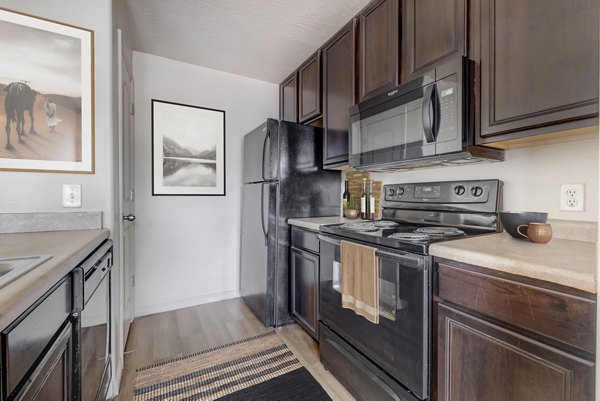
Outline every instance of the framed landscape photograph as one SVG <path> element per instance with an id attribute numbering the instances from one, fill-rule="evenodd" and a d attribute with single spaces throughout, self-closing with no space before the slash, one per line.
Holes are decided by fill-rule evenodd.
<path id="1" fill-rule="evenodd" d="M 94 173 L 94 115 L 93 92 L 93 31 L 0 8 L 0 119 L 2 126 L 0 130 L 0 170 L 82 173 Z"/>
<path id="2" fill-rule="evenodd" d="M 225 196 L 225 111 L 152 99 L 151 103 L 152 111 L 152 195 L 192 195 Z"/>

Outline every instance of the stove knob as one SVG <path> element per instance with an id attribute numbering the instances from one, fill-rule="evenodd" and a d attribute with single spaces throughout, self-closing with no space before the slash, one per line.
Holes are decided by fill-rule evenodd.
<path id="1" fill-rule="evenodd" d="M 461 196 L 467 191 L 463 185 L 458 185 L 454 187 L 454 191 L 456 195 Z"/>
<path id="2" fill-rule="evenodd" d="M 483 193 L 483 189 L 479 186 L 475 186 L 470 189 L 471 194 L 475 197 L 480 197 Z"/>
<path id="3" fill-rule="evenodd" d="M 398 187 L 397 190 L 397 195 L 400 196 L 404 195 L 405 191 L 406 190 L 402 187 Z"/>
<path id="4" fill-rule="evenodd" d="M 387 198 L 388 197 L 393 197 L 395 194 L 395 190 L 392 188 L 388 188 L 386 191 Z"/>

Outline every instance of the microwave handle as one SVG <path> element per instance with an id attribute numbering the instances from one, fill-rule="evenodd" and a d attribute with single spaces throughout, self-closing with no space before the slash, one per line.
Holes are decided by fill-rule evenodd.
<path id="1" fill-rule="evenodd" d="M 433 143 L 436 141 L 439 128 L 439 102 L 437 98 L 436 84 L 432 84 L 427 87 L 423 100 L 422 113 L 422 120 L 424 133 L 427 143 Z"/>

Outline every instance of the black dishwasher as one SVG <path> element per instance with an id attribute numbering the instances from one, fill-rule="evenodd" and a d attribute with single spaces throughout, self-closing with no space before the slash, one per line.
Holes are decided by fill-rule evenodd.
<path id="1" fill-rule="evenodd" d="M 74 316 L 74 337 L 75 356 L 73 377 L 75 389 L 75 394 L 81 394 L 81 401 L 105 401 L 111 377 L 111 358 L 110 354 L 111 310 L 110 305 L 111 269 L 113 264 L 112 241 L 108 240 L 101 246 L 73 272 L 75 289 L 74 294 L 75 311 Z"/>

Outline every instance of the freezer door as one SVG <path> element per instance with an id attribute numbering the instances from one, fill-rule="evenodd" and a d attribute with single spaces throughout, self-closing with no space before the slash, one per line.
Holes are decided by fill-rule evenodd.
<path id="1" fill-rule="evenodd" d="M 244 136 L 243 173 L 243 183 L 252 183 L 271 180 L 276 180 L 278 175 L 278 136 L 277 136 L 279 121 L 270 119 L 265 123 Z"/>
<path id="2" fill-rule="evenodd" d="M 263 182 L 243 185 L 241 238 L 241 253 L 240 294 L 249 307 L 265 326 L 272 326 L 274 322 L 274 285 L 276 248 L 275 221 L 275 202 L 270 201 L 272 194 L 276 192 L 276 183 Z"/>

